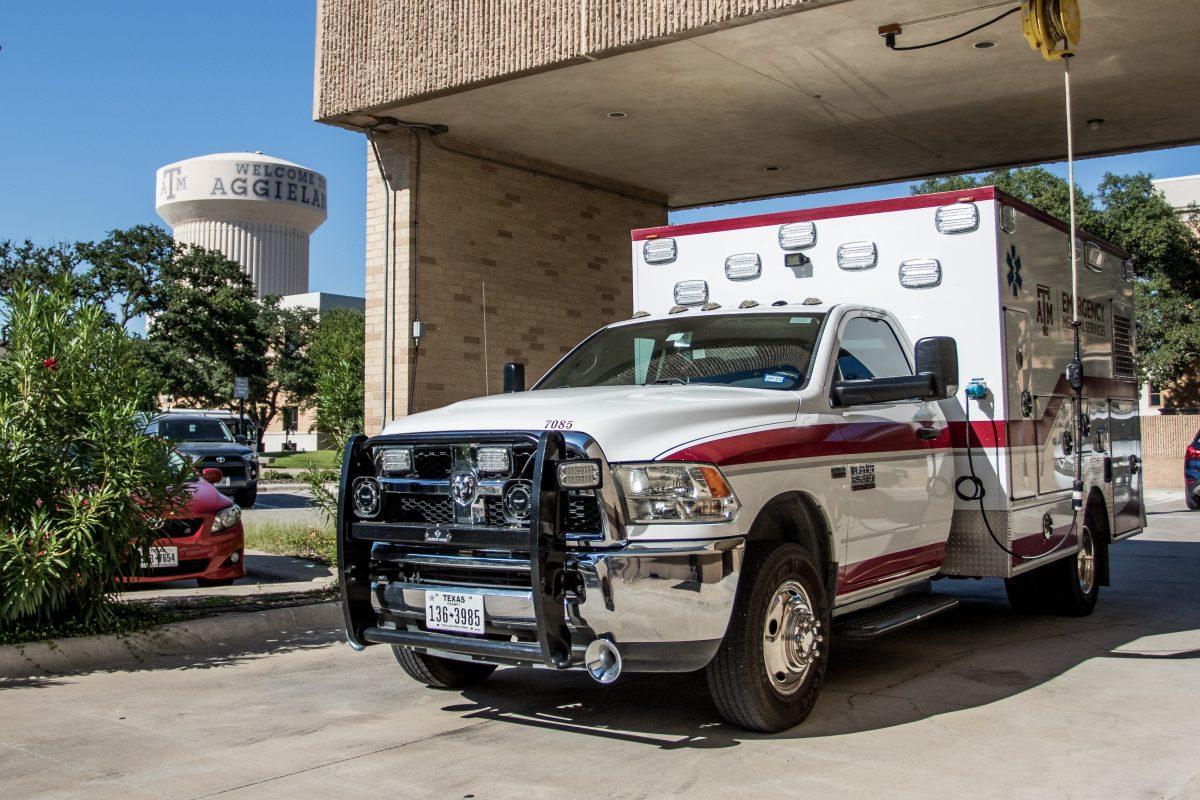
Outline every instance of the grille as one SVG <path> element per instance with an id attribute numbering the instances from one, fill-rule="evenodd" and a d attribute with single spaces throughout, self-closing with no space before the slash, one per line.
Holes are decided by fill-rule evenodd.
<path id="1" fill-rule="evenodd" d="M 219 469 L 222 473 L 223 477 L 238 478 L 244 478 L 246 474 L 245 464 L 238 459 L 229 456 L 224 463 L 217 463 L 213 457 L 208 457 L 201 460 L 200 468 L 214 468 Z"/>
<path id="2" fill-rule="evenodd" d="M 452 471 L 453 455 L 451 448 L 444 446 L 419 446 L 414 448 L 413 459 L 414 475 L 419 478 L 433 480 L 443 480 L 449 478 Z"/>
<path id="3" fill-rule="evenodd" d="M 208 563 L 207 559 L 186 559 L 179 562 L 178 566 L 170 567 L 146 569 L 142 570 L 143 575 L 151 577 L 165 577 L 198 573 L 203 571 Z"/>
<path id="4" fill-rule="evenodd" d="M 448 497 L 423 497 L 401 496 L 396 503 L 397 509 L 395 521 L 422 524 L 449 524 L 454 522 L 453 501 Z"/>
<path id="5" fill-rule="evenodd" d="M 1133 380 L 1136 376 L 1136 366 L 1132 349 L 1132 324 L 1129 317 L 1113 314 L 1113 368 L 1114 378 L 1118 379 Z"/>
<path id="6" fill-rule="evenodd" d="M 592 534 L 601 532 L 601 517 L 598 498 L 592 496 L 570 496 L 564 522 L 565 532 L 569 534 Z"/>
<path id="7" fill-rule="evenodd" d="M 185 538 L 194 535 L 199 529 L 203 522 L 203 518 L 189 518 L 185 519 L 168 519 L 164 521 L 160 530 L 162 538 Z"/>
<path id="8" fill-rule="evenodd" d="M 450 496 L 396 492 L 393 487 L 386 495 L 383 519 L 388 522 L 416 525 L 453 525 L 455 521 L 455 506 Z M 455 443 L 440 444 L 418 444 L 413 447 L 413 477 L 423 480 L 448 481 L 453 471 Z M 570 492 L 563 526 L 566 533 L 574 535 L 600 534 L 601 530 L 601 516 L 598 498 L 589 492 Z M 508 480 L 531 480 L 537 446 L 527 442 L 517 442 L 510 445 L 513 458 L 512 470 Z M 528 529 L 528 524 L 514 524 L 505 519 L 502 498 L 487 495 L 484 499 L 485 524 L 490 527 L 521 531 Z M 570 459 L 584 458 L 584 454 L 571 447 L 566 455 Z"/>
<path id="9" fill-rule="evenodd" d="M 414 583 L 477 587 L 497 587 L 523 589 L 532 588 L 531 573 L 527 570 L 484 570 L 448 565 L 439 565 L 433 566 L 423 564 L 419 566 L 404 566 L 407 580 Z"/>

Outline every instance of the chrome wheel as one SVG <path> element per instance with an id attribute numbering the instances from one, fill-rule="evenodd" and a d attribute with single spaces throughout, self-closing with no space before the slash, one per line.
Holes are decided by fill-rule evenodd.
<path id="1" fill-rule="evenodd" d="M 1077 555 L 1077 577 L 1080 590 L 1086 595 L 1092 592 L 1095 581 L 1096 556 L 1094 540 L 1088 527 L 1084 525 L 1081 530 L 1080 545 Z"/>
<path id="2" fill-rule="evenodd" d="M 814 606 L 804 587 L 796 580 L 787 580 L 777 588 L 768 606 L 763 629 L 763 645 L 764 665 L 770 681 L 775 690 L 783 695 L 791 695 L 799 689 L 820 652 L 820 646 L 824 639 L 821 630 L 821 622 L 814 612 Z"/>

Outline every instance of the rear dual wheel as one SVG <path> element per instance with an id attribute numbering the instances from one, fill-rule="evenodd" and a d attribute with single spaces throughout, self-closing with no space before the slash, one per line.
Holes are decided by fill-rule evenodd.
<path id="1" fill-rule="evenodd" d="M 822 685 L 829 654 L 828 638 L 830 611 L 819 568 L 813 556 L 801 546 L 789 543 L 749 552 L 742 582 L 725 638 L 706 672 L 710 693 L 722 717 L 728 722 L 753 731 L 776 732 L 798 725 L 810 713 Z"/>
<path id="2" fill-rule="evenodd" d="M 1068 616 L 1086 616 L 1092 613 L 1098 600 L 1099 586 L 1099 566 L 1104 555 L 1105 544 L 1098 536 L 1102 523 L 1092 507 L 1086 515 L 1079 534 L 1080 544 L 1074 557 L 1065 557 L 1021 575 L 1005 580 L 1006 591 L 1011 607 L 1020 613 L 1049 614 Z"/>

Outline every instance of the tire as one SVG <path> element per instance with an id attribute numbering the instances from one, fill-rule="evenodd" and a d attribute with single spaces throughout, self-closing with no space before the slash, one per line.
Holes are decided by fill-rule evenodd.
<path id="1" fill-rule="evenodd" d="M 231 578 L 223 579 L 215 579 L 197 578 L 196 580 L 198 587 L 203 588 L 220 587 L 233 585 L 236 579 Z"/>
<path id="2" fill-rule="evenodd" d="M 822 685 L 829 655 L 827 636 L 830 626 L 830 610 L 820 568 L 814 556 L 799 545 L 788 543 L 750 551 L 727 632 L 715 657 L 705 669 L 710 694 L 722 718 L 733 725 L 756 731 L 779 732 L 801 723 L 812 709 Z M 793 631 L 804 638 L 788 646 Z"/>
<path id="3" fill-rule="evenodd" d="M 238 506 L 244 509 L 252 507 L 256 501 L 258 490 L 257 483 L 251 486 L 234 491 L 234 499 Z"/>
<path id="4" fill-rule="evenodd" d="M 1195 489 L 1189 491 L 1185 486 L 1185 503 L 1188 510 L 1193 511 L 1200 510 L 1200 496 L 1197 495 Z"/>
<path id="5" fill-rule="evenodd" d="M 1004 581 L 1011 608 L 1020 613 L 1045 614 L 1068 616 L 1086 616 L 1091 614 L 1098 602 L 1100 566 L 1106 558 L 1105 545 L 1101 535 L 1103 523 L 1093 505 L 1086 513 L 1081 531 L 1081 546 L 1075 557 L 1066 557 L 1019 576 Z"/>
<path id="6" fill-rule="evenodd" d="M 477 662 L 468 662 L 449 659 L 419 653 L 406 646 L 393 645 L 392 649 L 396 659 L 405 672 L 414 679 L 432 688 L 451 690 L 465 688 L 483 683 L 496 670 L 496 665 Z"/>

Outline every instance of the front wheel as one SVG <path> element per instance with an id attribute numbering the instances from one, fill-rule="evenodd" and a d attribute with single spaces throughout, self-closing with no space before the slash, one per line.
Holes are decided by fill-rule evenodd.
<path id="1" fill-rule="evenodd" d="M 827 638 L 831 615 L 818 564 L 806 549 L 791 543 L 748 554 L 743 580 L 724 641 L 706 671 L 710 694 L 722 718 L 741 727 L 762 732 L 778 732 L 799 724 L 810 712 L 822 686 L 829 653 Z"/>
<path id="2" fill-rule="evenodd" d="M 443 658 L 417 652 L 406 646 L 393 645 L 392 648 L 396 659 L 405 672 L 415 680 L 433 688 L 444 689 L 458 689 L 477 685 L 485 681 L 496 669 L 496 665 Z"/>
<path id="3" fill-rule="evenodd" d="M 1196 492 L 1200 491 L 1195 488 L 1191 488 L 1185 487 L 1185 501 L 1187 509 L 1193 511 L 1200 510 L 1200 495 Z"/>
<path id="4" fill-rule="evenodd" d="M 234 494 L 234 499 L 237 505 L 243 509 L 251 508 L 256 501 L 258 490 L 257 484 L 242 489 L 236 490 Z"/>

